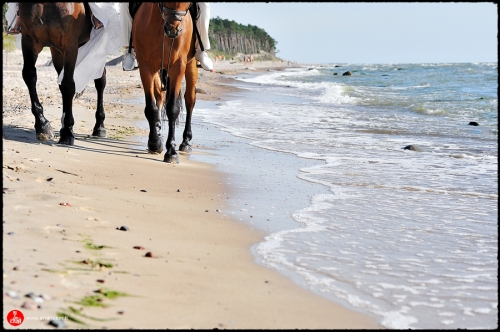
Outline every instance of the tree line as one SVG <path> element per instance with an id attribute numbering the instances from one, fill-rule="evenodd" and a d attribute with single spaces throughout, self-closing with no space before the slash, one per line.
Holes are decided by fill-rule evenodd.
<path id="1" fill-rule="evenodd" d="M 210 50 L 236 56 L 237 53 L 250 54 L 255 54 L 264 51 L 276 57 L 277 52 L 276 47 L 277 42 L 262 29 L 256 26 L 239 24 L 232 20 L 218 18 L 211 18 L 209 28 Z"/>
<path id="2" fill-rule="evenodd" d="M 239 53 L 246 54 L 257 54 L 261 51 L 265 51 L 275 57 L 278 50 L 276 49 L 277 41 L 268 35 L 266 31 L 256 26 L 239 24 L 232 20 L 217 18 L 211 18 L 209 28 L 209 36 L 211 51 L 217 53 L 221 53 L 229 55 L 235 55 Z M 3 29 L 5 33 L 8 23 L 5 19 L 5 13 L 7 10 L 7 4 L 2 5 L 2 17 Z"/>

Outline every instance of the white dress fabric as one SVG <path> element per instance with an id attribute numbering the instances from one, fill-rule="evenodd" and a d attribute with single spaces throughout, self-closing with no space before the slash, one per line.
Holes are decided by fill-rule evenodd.
<path id="1" fill-rule="evenodd" d="M 90 40 L 84 45 L 78 49 L 78 53 L 74 75 L 75 87 L 76 93 L 81 93 L 90 82 L 102 76 L 107 59 L 107 55 L 115 55 L 121 48 L 121 29 L 119 16 L 112 3 L 89 3 L 92 13 L 103 23 L 104 27 L 98 30 L 92 29 L 90 35 Z M 6 19 L 10 23 L 17 13 L 18 3 L 8 3 L 8 10 L 5 15 Z M 22 34 L 18 34 L 16 38 L 16 47 L 21 50 L 21 40 Z M 58 78 L 58 83 L 61 84 L 64 74 L 64 68 Z"/>
<path id="2" fill-rule="evenodd" d="M 133 21 L 129 11 L 129 3 L 127 2 L 120 2 L 119 11 L 119 12 L 121 24 L 122 35 L 121 33 L 122 46 L 124 46 L 129 47 Z"/>
<path id="3" fill-rule="evenodd" d="M 210 43 L 208 35 L 209 30 L 210 14 L 211 6 L 210 8 L 210 3 L 206 2 L 198 2 L 200 12 L 200 16 L 196 23 L 197 28 L 199 32 L 205 51 L 210 50 Z M 196 38 L 195 45 L 196 50 L 201 49 L 198 38 Z"/>
<path id="4" fill-rule="evenodd" d="M 120 35 L 121 31 L 119 17 L 114 7 L 111 3 L 89 3 L 92 13 L 105 25 L 100 30 L 92 29 L 90 35 L 90 40 L 78 49 L 78 54 L 74 73 L 75 89 L 76 93 L 81 93 L 90 82 L 102 76 L 107 59 L 108 54 L 116 54 L 121 47 L 120 42 Z M 64 74 L 64 68 L 58 78 L 58 83 L 61 84 Z"/>

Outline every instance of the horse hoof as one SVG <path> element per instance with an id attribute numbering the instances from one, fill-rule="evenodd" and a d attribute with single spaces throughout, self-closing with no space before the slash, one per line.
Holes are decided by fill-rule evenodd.
<path id="1" fill-rule="evenodd" d="M 149 141 L 148 142 L 148 153 L 153 154 L 160 154 L 163 150 L 163 145 L 161 139 L 157 141 L 156 142 L 156 143 Z"/>
<path id="2" fill-rule="evenodd" d="M 93 133 L 92 131 L 92 136 L 94 137 L 105 138 L 106 136 L 106 129 L 101 127 L 102 128 L 94 128 Z"/>
<path id="3" fill-rule="evenodd" d="M 50 122 L 47 122 L 41 129 L 40 131 L 36 133 L 36 138 L 40 141 L 46 141 L 53 138 L 54 136 L 54 132 L 50 124 Z"/>
<path id="4" fill-rule="evenodd" d="M 171 155 L 165 154 L 164 159 L 163 161 L 169 163 L 175 164 L 179 164 L 179 159 L 177 154 L 173 155 Z"/>
<path id="5" fill-rule="evenodd" d="M 53 138 L 54 137 L 53 133 L 40 133 L 36 135 L 37 140 L 41 141 L 42 142 L 46 141 Z"/>
<path id="6" fill-rule="evenodd" d="M 180 151 L 187 153 L 193 152 L 192 151 L 192 149 L 190 145 L 188 144 L 184 144 L 184 143 L 180 145 L 179 150 Z"/>
<path id="7" fill-rule="evenodd" d="M 60 137 L 58 144 L 69 145 L 71 146 L 74 145 L 74 137 L 64 137 L 66 138 Z"/>

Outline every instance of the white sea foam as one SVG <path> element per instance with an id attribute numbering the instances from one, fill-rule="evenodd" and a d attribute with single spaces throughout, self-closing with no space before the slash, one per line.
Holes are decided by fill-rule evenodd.
<path id="1" fill-rule="evenodd" d="M 466 76 L 468 65 L 476 75 L 479 70 L 496 77 L 489 65 L 426 64 L 404 65 L 393 64 L 335 68 L 318 67 L 272 73 L 247 79 L 258 98 L 220 103 L 215 110 L 196 110 L 196 114 L 236 136 L 249 138 L 254 146 L 272 151 L 279 151 L 316 161 L 317 165 L 297 170 L 297 178 L 328 189 L 330 194 L 310 194 L 310 206 L 285 212 L 296 222 L 296 228 L 278 231 L 269 235 L 254 249 L 263 264 L 298 277 L 306 287 L 343 304 L 381 317 L 382 326 L 389 328 L 495 328 L 497 324 L 498 184 L 497 137 L 490 132 L 497 129 L 497 94 L 488 91 L 483 79 Z M 350 70 L 355 74 L 347 78 L 332 75 L 332 70 Z M 482 116 L 483 124 L 474 128 L 467 124 L 477 116 Z M 473 95 L 480 85 L 487 100 L 482 105 L 478 96 Z M 418 146 L 422 151 L 404 150 L 410 144 Z M 458 88 L 464 93 L 451 93 Z"/>

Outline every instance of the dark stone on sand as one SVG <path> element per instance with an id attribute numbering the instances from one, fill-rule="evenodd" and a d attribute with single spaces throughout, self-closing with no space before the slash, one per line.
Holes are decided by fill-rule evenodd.
<path id="1" fill-rule="evenodd" d="M 120 226 L 122 227 L 116 229 L 123 231 L 127 231 L 130 229 L 126 226 Z"/>
<path id="2" fill-rule="evenodd" d="M 180 192 L 182 190 L 178 189 L 177 188 L 177 192 Z"/>
<path id="3" fill-rule="evenodd" d="M 353 74 L 349 71 L 347 71 L 343 73 L 342 76 L 350 76 Z"/>
<path id="4" fill-rule="evenodd" d="M 141 246 L 135 246 L 132 248 L 140 250 L 144 250 L 145 248 Z"/>
<path id="5" fill-rule="evenodd" d="M 147 192 L 147 190 L 142 189 L 139 191 L 143 192 Z"/>
<path id="6" fill-rule="evenodd" d="M 145 257 L 153 257 L 153 253 L 151 252 L 147 252 L 145 255 Z"/>
<path id="7" fill-rule="evenodd" d="M 476 122 L 472 121 L 468 124 L 474 126 L 478 126 L 480 125 Z"/>
<path id="8" fill-rule="evenodd" d="M 423 151 L 422 149 L 417 146 L 413 145 L 409 145 L 403 148 L 406 150 L 408 150 L 420 152 Z"/>
<path id="9" fill-rule="evenodd" d="M 8 232 L 7 234 L 13 236 L 17 234 L 14 232 Z"/>
<path id="10" fill-rule="evenodd" d="M 59 329 L 63 329 L 66 328 L 66 324 L 65 320 L 61 319 L 62 320 L 57 319 L 53 319 L 47 324 L 53 326 Z"/>
<path id="11" fill-rule="evenodd" d="M 28 292 L 30 293 L 25 294 L 25 297 L 33 299 L 37 296 L 32 292 Z"/>

